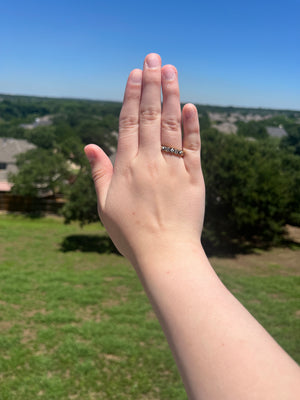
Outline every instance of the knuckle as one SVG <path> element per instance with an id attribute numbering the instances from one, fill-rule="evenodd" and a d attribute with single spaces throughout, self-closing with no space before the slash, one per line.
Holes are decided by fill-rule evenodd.
<path id="1" fill-rule="evenodd" d="M 149 122 L 156 121 L 161 118 L 160 117 L 161 113 L 160 110 L 154 107 L 151 108 L 141 109 L 141 112 L 140 117 L 141 121 L 145 122 L 145 123 Z"/>
<path id="2" fill-rule="evenodd" d="M 180 94 L 178 84 L 172 84 L 168 83 L 163 85 L 163 91 L 165 96 L 174 97 L 178 98 L 179 100 Z"/>
<path id="3" fill-rule="evenodd" d="M 134 128 L 138 125 L 139 119 L 138 120 L 138 115 L 123 114 L 121 113 L 119 120 L 119 124 L 120 130 L 129 130 Z"/>
<path id="4" fill-rule="evenodd" d="M 200 149 L 200 141 L 196 142 L 198 141 L 194 141 L 190 143 L 189 142 L 187 149 L 193 151 L 199 151 Z"/>
<path id="5" fill-rule="evenodd" d="M 146 86 L 159 87 L 161 86 L 161 72 L 157 70 L 147 70 L 145 74 L 144 75 L 143 86 L 146 87 Z"/>
<path id="6" fill-rule="evenodd" d="M 173 132 L 177 132 L 179 131 L 181 126 L 181 122 L 179 118 L 168 118 L 162 120 L 162 128 L 165 130 Z"/>
<path id="7" fill-rule="evenodd" d="M 94 171 L 93 170 L 92 175 L 93 179 L 95 184 L 100 181 L 102 180 L 105 175 L 105 170 L 101 169 L 98 169 Z"/>
<path id="8" fill-rule="evenodd" d="M 128 102 L 135 102 L 139 101 L 140 97 L 140 90 L 137 90 L 140 88 L 132 87 L 130 91 L 126 91 L 125 94 L 125 101 Z"/>

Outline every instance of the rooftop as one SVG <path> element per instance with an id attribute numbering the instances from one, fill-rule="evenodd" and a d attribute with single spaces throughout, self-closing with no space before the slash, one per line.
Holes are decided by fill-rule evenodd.
<path id="1" fill-rule="evenodd" d="M 16 156 L 21 153 L 25 152 L 36 147 L 36 146 L 31 143 L 27 141 L 22 139 L 4 138 L 0 138 L 0 162 L 5 163 L 15 163 L 16 161 Z"/>
<path id="2" fill-rule="evenodd" d="M 277 137 L 280 138 L 284 136 L 287 136 L 287 133 L 283 127 L 279 126 L 280 127 L 266 127 L 267 131 L 268 134 L 273 137 Z"/>

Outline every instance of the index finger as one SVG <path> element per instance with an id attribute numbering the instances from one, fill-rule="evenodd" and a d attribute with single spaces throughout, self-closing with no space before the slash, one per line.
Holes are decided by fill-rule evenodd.
<path id="1" fill-rule="evenodd" d="M 138 149 L 139 117 L 139 107 L 141 94 L 142 74 L 142 70 L 136 69 L 130 73 L 125 90 L 124 99 L 119 119 L 119 131 L 118 146 L 116 158 L 116 164 L 123 160 L 134 157 L 137 153 Z"/>

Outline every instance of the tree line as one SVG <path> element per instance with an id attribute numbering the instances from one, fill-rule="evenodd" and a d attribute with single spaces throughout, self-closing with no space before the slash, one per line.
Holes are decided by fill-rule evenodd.
<path id="1" fill-rule="evenodd" d="M 212 126 L 205 107 L 199 105 L 202 146 L 202 161 L 206 187 L 206 214 L 202 241 L 208 252 L 219 250 L 225 251 L 273 245 L 283 240 L 286 224 L 300 226 L 300 134 L 299 113 L 290 111 L 274 112 L 270 119 L 257 122 L 239 123 L 237 135 L 220 133 Z M 21 98 L 17 97 L 1 100 L 0 105 L 0 136 L 22 138 L 34 143 L 37 147 L 19 156 L 17 162 L 19 173 L 11 177 L 14 193 L 33 196 L 50 191 L 55 195 L 63 194 L 67 201 L 62 212 L 67 223 L 76 220 L 83 224 L 98 220 L 96 198 L 89 166 L 83 152 L 83 146 L 91 142 L 100 145 L 110 156 L 116 147 L 117 135 L 111 133 L 118 131 L 118 117 L 121 107 L 121 103 L 101 102 L 80 100 Z M 52 125 L 28 130 L 20 127 L 21 123 L 32 121 L 35 117 L 52 114 Z M 277 126 L 282 124 L 289 135 L 281 139 L 272 138 L 265 134 L 265 126 Z"/>

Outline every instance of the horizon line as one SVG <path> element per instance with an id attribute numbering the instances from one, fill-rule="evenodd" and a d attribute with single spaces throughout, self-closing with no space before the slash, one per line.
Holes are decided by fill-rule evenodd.
<path id="1" fill-rule="evenodd" d="M 31 94 L 9 93 L 2 93 L 1 91 L 0 95 L 6 96 L 29 97 L 58 100 L 75 100 L 90 101 L 101 102 L 122 103 L 124 100 L 112 100 L 95 98 L 64 96 L 57 96 L 43 95 Z M 191 103 L 197 106 L 217 107 L 224 108 L 236 108 L 249 109 L 260 110 L 281 111 L 285 111 L 300 112 L 300 109 L 288 108 L 265 107 L 261 106 L 251 106 L 231 105 L 233 104 L 227 105 L 213 104 L 193 102 L 186 102 Z M 180 104 L 187 104 L 181 101 Z"/>

